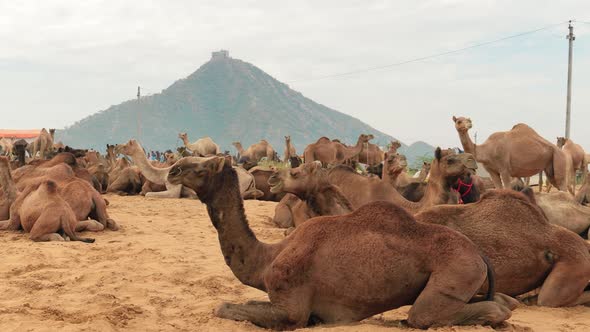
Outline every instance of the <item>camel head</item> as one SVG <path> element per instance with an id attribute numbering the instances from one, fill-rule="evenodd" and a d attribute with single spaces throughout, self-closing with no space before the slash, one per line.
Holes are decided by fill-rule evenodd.
<path id="1" fill-rule="evenodd" d="M 241 147 L 242 146 L 240 141 L 234 141 L 236 142 L 232 142 L 232 145 L 237 148 Z"/>
<path id="2" fill-rule="evenodd" d="M 358 139 L 358 141 L 364 144 L 364 143 L 368 143 L 373 137 L 373 135 L 361 134 Z"/>
<path id="3" fill-rule="evenodd" d="M 456 118 L 458 117 L 453 116 L 453 122 L 455 123 L 455 127 L 458 132 L 466 132 L 470 129 L 472 128 L 472 122 L 470 118 L 460 117 Z"/>
<path id="4" fill-rule="evenodd" d="M 116 155 L 117 154 L 122 154 L 127 155 L 129 156 L 139 152 L 143 153 L 143 149 L 137 141 L 133 139 L 131 139 L 125 144 L 117 144 L 114 150 Z"/>
<path id="5" fill-rule="evenodd" d="M 168 165 L 172 165 L 177 161 L 177 157 L 176 156 L 173 152 L 169 151 L 168 151 L 164 153 L 165 158 Z"/>
<path id="6" fill-rule="evenodd" d="M 173 184 L 182 184 L 192 189 L 197 193 L 198 197 L 202 199 L 208 195 L 209 190 L 216 190 L 220 188 L 209 188 L 208 186 L 215 175 L 221 173 L 226 163 L 225 157 L 212 156 L 214 157 L 186 157 L 181 159 L 172 166 L 167 177 L 168 181 Z"/>
<path id="7" fill-rule="evenodd" d="M 49 128 L 49 133 L 53 136 L 56 130 L 57 129 L 52 129 L 54 128 L 50 129 Z"/>
<path id="8" fill-rule="evenodd" d="M 370 135 L 367 135 L 369 141 L 373 139 L 374 139 L 374 135 L 372 134 L 368 134 Z"/>
<path id="9" fill-rule="evenodd" d="M 398 141 L 391 141 L 389 145 L 389 151 L 396 153 L 395 152 L 401 147 L 401 143 Z"/>
<path id="10" fill-rule="evenodd" d="M 391 153 L 389 152 L 385 154 L 384 162 L 384 166 L 386 170 L 388 175 L 397 175 L 406 169 L 407 165 L 407 159 L 405 156 L 398 153 Z"/>
<path id="11" fill-rule="evenodd" d="M 560 149 L 561 148 L 565 145 L 568 140 L 567 138 L 563 137 L 557 137 L 557 145 Z"/>
<path id="12" fill-rule="evenodd" d="M 431 163 L 429 162 L 424 161 L 421 170 L 421 174 L 428 174 L 430 171 L 431 167 Z"/>
<path id="13" fill-rule="evenodd" d="M 298 196 L 303 196 L 313 188 L 317 187 L 319 183 L 326 180 L 323 175 L 321 162 L 315 161 L 311 163 L 305 163 L 296 168 L 284 169 L 277 171 L 269 178 L 268 183 L 271 187 L 270 189 L 271 193 L 278 193 L 285 192 L 294 194 Z"/>
<path id="14" fill-rule="evenodd" d="M 180 133 L 178 134 L 178 138 L 182 139 L 183 141 L 188 139 L 187 133 L 186 132 L 184 133 Z"/>
<path id="15" fill-rule="evenodd" d="M 473 174 L 477 168 L 477 164 L 473 155 L 466 153 L 456 154 L 451 150 L 442 150 L 439 146 L 435 151 L 435 158 L 432 163 L 431 170 L 432 175 L 439 175 L 439 176 L 447 179 L 460 177 L 466 174 Z"/>
<path id="16" fill-rule="evenodd" d="M 291 141 L 291 137 L 289 136 L 284 136 L 286 143 L 289 143 Z"/>

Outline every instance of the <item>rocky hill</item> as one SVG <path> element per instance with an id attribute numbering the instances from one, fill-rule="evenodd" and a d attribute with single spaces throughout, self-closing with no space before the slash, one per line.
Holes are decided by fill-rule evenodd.
<path id="1" fill-rule="evenodd" d="M 165 150 L 183 144 L 177 138 L 178 132 L 187 132 L 191 141 L 209 135 L 225 150 L 236 152 L 230 143 L 239 140 L 245 147 L 263 138 L 268 140 L 282 156 L 284 146 L 284 135 L 290 135 L 298 153 L 302 153 L 305 146 L 323 136 L 340 139 L 345 143 L 354 144 L 360 133 L 372 133 L 376 138 L 371 142 L 384 146 L 394 138 L 375 129 L 355 118 L 336 111 L 309 99 L 280 82 L 253 65 L 231 57 L 224 51 L 213 53 L 211 60 L 185 79 L 178 80 L 161 93 L 124 102 L 87 117 L 58 133 L 58 138 L 73 146 L 94 148 L 103 151 L 106 144 L 119 143 L 138 136 L 138 122 L 141 127 L 139 139 L 145 148 L 151 150 Z M 405 152 L 413 156 L 413 148 L 404 145 Z"/>

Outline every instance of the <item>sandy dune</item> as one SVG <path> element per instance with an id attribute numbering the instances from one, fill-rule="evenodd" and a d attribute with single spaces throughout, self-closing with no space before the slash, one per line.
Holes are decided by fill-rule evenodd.
<path id="1" fill-rule="evenodd" d="M 213 317 L 212 310 L 223 301 L 242 302 L 252 299 L 266 300 L 265 294 L 245 286 L 238 282 L 224 262 L 220 252 L 216 233 L 210 222 L 203 204 L 197 201 L 168 199 L 162 200 L 133 197 L 108 196 L 111 216 L 121 224 L 121 231 L 87 234 L 96 238 L 96 244 L 73 242 L 51 243 L 34 243 L 21 233 L 0 233 L 2 252 L 0 299 L 0 331 L 116 331 L 120 330 L 159 331 L 185 330 L 196 331 L 247 331 L 262 330 L 250 324 L 224 320 Z M 503 331 L 590 331 L 590 307 L 556 308 L 522 307 L 516 310 Z M 274 203 L 247 201 L 245 205 L 249 220 L 257 236 L 263 241 L 272 242 L 282 239 L 282 230 L 273 227 L 269 220 L 274 210 Z M 408 306 L 349 326 L 320 326 L 312 330 L 355 331 L 408 331 L 408 328 L 399 328 L 399 320 L 405 318 Z M 488 327 L 453 327 L 435 330 L 440 331 L 476 331 L 493 330 Z"/>

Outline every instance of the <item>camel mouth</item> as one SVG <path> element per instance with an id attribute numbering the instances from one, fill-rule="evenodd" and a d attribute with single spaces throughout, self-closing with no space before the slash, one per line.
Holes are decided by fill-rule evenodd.
<path id="1" fill-rule="evenodd" d="M 283 182 L 278 173 L 274 173 L 271 177 L 270 176 L 267 182 L 270 186 L 270 192 L 273 193 L 281 193 L 282 191 L 283 186 Z"/>

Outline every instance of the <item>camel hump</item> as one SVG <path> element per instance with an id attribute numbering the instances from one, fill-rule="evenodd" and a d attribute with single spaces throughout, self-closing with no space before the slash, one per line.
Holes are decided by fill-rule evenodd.
<path id="1" fill-rule="evenodd" d="M 490 190 L 483 194 L 480 201 L 486 199 L 494 199 L 509 200 L 516 199 L 526 203 L 531 204 L 531 200 L 525 194 L 509 189 L 497 189 L 495 190 Z"/>
<path id="2" fill-rule="evenodd" d="M 381 222 L 382 219 L 393 220 L 400 222 L 407 223 L 411 223 L 415 224 L 416 222 L 414 218 L 408 211 L 401 207 L 391 202 L 385 201 L 376 201 L 374 202 L 368 203 L 360 207 L 356 210 L 351 213 L 351 216 L 359 215 L 362 216 L 370 216 L 372 217 L 367 219 L 377 222 Z"/>

